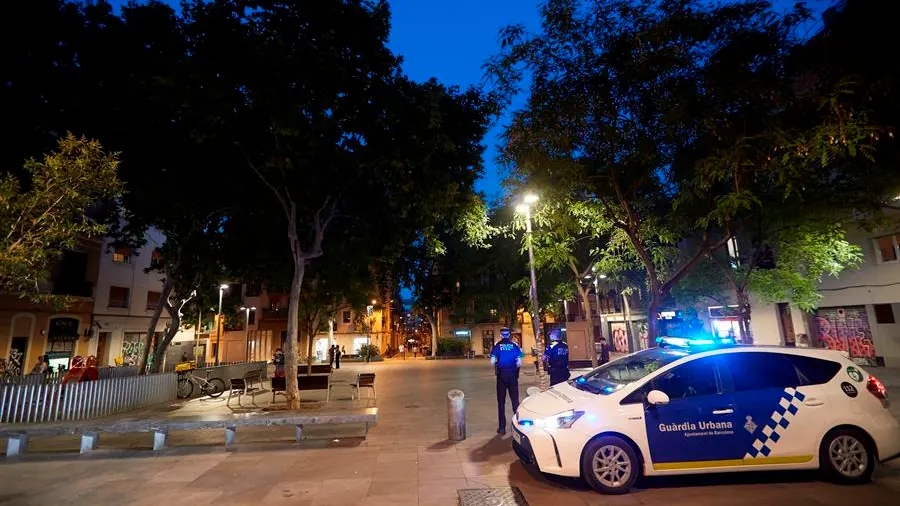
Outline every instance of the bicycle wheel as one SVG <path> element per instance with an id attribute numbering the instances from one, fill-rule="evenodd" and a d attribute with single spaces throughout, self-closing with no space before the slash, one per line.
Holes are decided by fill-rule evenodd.
<path id="1" fill-rule="evenodd" d="M 181 399 L 185 399 L 190 397 L 193 393 L 194 387 L 193 383 L 188 376 L 188 378 L 179 379 L 177 389 L 177 397 Z"/>
<path id="2" fill-rule="evenodd" d="M 223 380 L 219 378 L 210 378 L 209 381 L 209 386 L 208 395 L 213 398 L 219 397 L 224 393 L 225 389 L 225 384 Z"/>

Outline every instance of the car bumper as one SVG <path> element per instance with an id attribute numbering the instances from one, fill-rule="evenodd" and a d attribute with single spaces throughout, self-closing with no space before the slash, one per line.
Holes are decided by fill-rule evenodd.
<path id="1" fill-rule="evenodd" d="M 881 416 L 875 419 L 875 422 L 869 432 L 876 445 L 878 457 L 880 462 L 886 462 L 900 457 L 900 423 L 891 415 L 886 410 Z"/>
<path id="2" fill-rule="evenodd" d="M 513 425 L 513 439 L 512 444 L 514 452 L 521 461 L 536 468 L 541 472 L 555 475 L 575 477 L 580 475 L 578 464 L 580 457 L 580 446 L 578 455 L 561 455 L 561 448 L 556 438 L 546 430 L 532 426 L 520 427 L 516 419 Z M 563 462 L 572 464 L 564 467 Z"/>

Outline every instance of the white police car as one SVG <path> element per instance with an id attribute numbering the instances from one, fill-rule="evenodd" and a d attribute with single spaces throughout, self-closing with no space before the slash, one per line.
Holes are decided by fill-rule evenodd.
<path id="1" fill-rule="evenodd" d="M 513 446 L 519 458 L 545 473 L 584 478 L 596 491 L 614 494 L 627 492 L 640 475 L 665 475 L 756 470 L 820 469 L 837 482 L 852 483 L 868 482 L 876 464 L 900 456 L 900 423 L 888 412 L 887 393 L 881 382 L 839 352 L 817 349 L 740 346 L 706 340 L 661 337 L 659 347 L 628 355 L 544 392 L 530 396 L 521 403 L 513 423 Z"/>

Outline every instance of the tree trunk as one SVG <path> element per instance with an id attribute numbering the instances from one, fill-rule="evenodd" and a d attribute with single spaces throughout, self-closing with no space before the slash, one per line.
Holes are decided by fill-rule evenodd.
<path id="1" fill-rule="evenodd" d="M 298 361 L 297 353 L 298 349 L 299 305 L 299 300 L 303 278 L 305 273 L 305 259 L 294 254 L 294 270 L 289 301 L 287 328 L 287 337 L 285 343 L 286 390 L 287 404 L 288 409 L 299 409 L 300 405 L 299 391 L 297 379 Z M 292 239 L 296 240 L 296 233 Z"/>
<path id="2" fill-rule="evenodd" d="M 306 333 L 308 341 L 307 344 L 307 375 L 312 375 L 312 367 L 313 339 L 317 333 L 319 322 L 319 317 L 315 317 L 307 321 Z"/>
<path id="3" fill-rule="evenodd" d="M 166 309 L 171 319 L 169 326 L 161 340 L 158 341 L 153 353 L 153 361 L 150 365 L 150 373 L 159 373 L 162 366 L 163 357 L 165 356 L 165 351 L 179 331 L 180 325 L 180 311 L 176 310 L 170 303 L 166 303 Z"/>
<path id="4" fill-rule="evenodd" d="M 436 318 L 430 312 L 426 312 L 425 315 L 428 322 L 431 328 L 432 338 L 432 343 L 431 356 L 435 358 L 436 354 L 438 341 L 438 329 L 436 323 Z"/>
<path id="5" fill-rule="evenodd" d="M 743 344 L 753 344 L 753 339 L 752 332 L 750 328 L 751 306 L 747 292 L 742 289 L 736 289 L 736 296 L 738 304 L 739 318 L 739 327 L 741 334 Z"/>
<path id="6" fill-rule="evenodd" d="M 591 316 L 591 308 L 588 296 L 588 291 L 581 283 L 580 279 L 576 279 L 576 287 L 582 302 L 582 310 L 584 311 L 586 326 L 586 331 L 591 362 L 593 368 L 596 368 L 598 364 L 595 350 L 593 330 L 593 324 Z"/>
<path id="7" fill-rule="evenodd" d="M 150 320 L 146 337 L 138 370 L 139 374 L 146 374 L 149 355 L 158 322 L 163 309 L 168 303 L 168 299 L 172 289 L 172 283 L 167 276 L 163 281 L 163 285 L 159 301 Z"/>
<path id="8" fill-rule="evenodd" d="M 658 337 L 659 329 L 659 323 L 657 317 L 660 308 L 662 304 L 663 297 L 654 294 L 651 298 L 648 308 L 647 318 L 648 324 L 647 333 L 648 347 L 656 347 L 656 338 Z"/>

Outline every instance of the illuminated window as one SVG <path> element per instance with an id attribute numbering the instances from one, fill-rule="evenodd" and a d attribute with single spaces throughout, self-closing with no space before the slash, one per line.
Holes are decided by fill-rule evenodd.
<path id="1" fill-rule="evenodd" d="M 347 310 L 346 310 L 342 312 L 342 323 L 347 324 L 351 323 L 351 311 Z"/>
<path id="2" fill-rule="evenodd" d="M 113 251 L 112 255 L 112 259 L 114 263 L 121 264 L 126 264 L 130 263 L 131 257 L 131 252 L 130 248 L 118 248 Z"/>
<path id="3" fill-rule="evenodd" d="M 153 250 L 151 254 L 151 259 L 152 263 L 157 264 L 161 263 L 162 261 L 162 252 L 158 248 Z"/>

